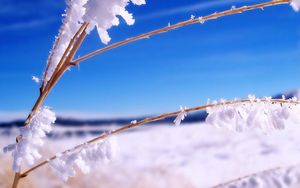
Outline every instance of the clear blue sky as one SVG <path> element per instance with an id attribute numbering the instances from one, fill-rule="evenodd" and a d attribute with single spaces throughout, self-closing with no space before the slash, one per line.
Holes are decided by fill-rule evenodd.
<path id="1" fill-rule="evenodd" d="M 205 103 L 207 98 L 214 99 L 224 98 L 245 97 L 251 93 L 259 96 L 272 95 L 279 92 L 300 87 L 300 13 L 296 13 L 287 5 L 269 8 L 263 11 L 259 10 L 211 21 L 204 24 L 193 25 L 118 48 L 83 62 L 79 68 L 74 68 L 65 74 L 48 98 L 45 104 L 53 107 L 55 111 L 75 111 L 79 112 L 123 115 L 130 114 L 149 114 L 177 110 L 180 105 L 193 106 Z M 61 23 L 61 15 L 66 7 L 63 1 L 35 0 L 20 1 L 16 0 L 2 0 L 0 10 L 0 34 L 1 38 L 0 47 L 0 111 L 29 111 L 38 95 L 38 87 L 30 78 L 34 75 L 41 76 L 55 36 Z M 189 18 L 191 14 L 201 16 L 229 8 L 233 5 L 240 6 L 264 1 L 248 0 L 187 0 L 183 1 L 167 0 L 162 1 L 148 0 L 147 5 L 139 7 L 130 6 L 130 11 L 135 14 L 136 22 L 134 26 L 127 26 L 123 21 L 120 26 L 109 30 L 113 42 L 157 28 Z M 95 31 L 87 39 L 77 55 L 83 55 L 102 46 Z"/>

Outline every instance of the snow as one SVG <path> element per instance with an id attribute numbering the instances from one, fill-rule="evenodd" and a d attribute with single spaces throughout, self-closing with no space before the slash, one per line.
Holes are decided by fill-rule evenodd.
<path id="1" fill-rule="evenodd" d="M 254 173 L 277 167 L 287 167 L 300 164 L 300 140 L 299 133 L 300 129 L 299 125 L 289 121 L 284 130 L 272 133 L 267 135 L 258 130 L 254 129 L 240 133 L 233 132 L 226 129 L 218 129 L 203 123 L 189 124 L 183 124 L 179 126 L 162 125 L 148 126 L 137 128 L 132 131 L 117 135 L 120 151 L 116 158 L 109 164 L 105 165 L 101 163 L 98 165 L 94 165 L 97 173 L 91 173 L 86 175 L 75 178 L 82 181 L 81 186 L 98 187 L 96 186 L 90 186 L 95 178 L 109 177 L 112 182 L 122 181 L 122 187 L 138 187 L 138 185 L 133 186 L 132 182 L 141 175 L 145 175 L 149 181 L 155 183 L 155 187 L 167 187 L 167 181 L 176 182 L 182 179 L 190 183 L 188 187 L 209 187 Z M 47 156 L 86 141 L 90 138 L 71 137 L 73 138 L 54 140 L 46 140 L 47 144 L 52 146 L 44 149 L 50 150 Z M 264 178 L 270 177 L 275 178 L 274 174 L 279 174 L 281 179 L 283 175 L 294 176 L 298 175 L 292 173 L 291 168 L 287 168 L 291 170 L 279 173 L 264 173 L 260 176 Z M 30 177 L 38 176 L 38 180 L 42 176 L 40 171 L 39 173 L 33 173 Z M 52 181 L 45 184 L 51 187 L 55 180 L 46 179 L 45 181 Z M 1 146 L 6 143 L 6 138 L 2 136 L 0 144 Z M 60 185 L 69 185 L 63 181 Z M 297 172 L 299 167 L 292 171 Z M 165 176 L 171 176 L 174 178 L 168 178 Z M 61 180 L 56 179 L 57 184 Z"/>
<path id="2" fill-rule="evenodd" d="M 120 146 L 122 150 L 120 158 L 117 164 L 126 168 L 131 168 L 138 171 L 154 167 L 162 167 L 175 172 L 189 179 L 197 187 L 209 187 L 227 181 L 253 173 L 280 166 L 287 166 L 296 164 L 300 162 L 300 146 L 297 144 L 300 140 L 297 132 L 300 128 L 296 124 L 290 123 L 286 130 L 267 135 L 254 131 L 250 131 L 243 133 L 236 133 L 223 129 L 217 129 L 204 124 L 184 125 L 177 127 L 159 126 L 142 131 L 119 135 Z"/>

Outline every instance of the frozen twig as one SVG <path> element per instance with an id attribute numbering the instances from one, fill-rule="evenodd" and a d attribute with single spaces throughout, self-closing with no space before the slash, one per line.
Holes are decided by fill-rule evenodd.
<path id="1" fill-rule="evenodd" d="M 135 124 L 131 123 L 120 128 L 112 131 L 108 134 L 101 135 L 90 140 L 82 144 L 76 146 L 72 148 L 61 153 L 63 155 L 67 154 L 84 147 L 88 144 L 93 144 L 98 142 L 99 141 L 104 140 L 109 137 L 142 125 L 160 120 L 170 117 L 174 117 L 177 116 L 182 113 L 181 109 L 180 111 L 172 112 L 163 114 L 156 116 L 155 116 L 138 121 Z M 295 106 L 297 106 L 297 110 L 299 110 L 300 108 L 300 102 L 295 100 L 277 99 L 271 99 L 261 98 L 263 99 L 253 101 L 252 99 L 245 99 L 228 101 L 224 101 L 217 103 L 208 104 L 191 108 L 186 108 L 184 111 L 187 113 L 203 110 L 207 109 L 208 108 L 221 107 L 233 105 L 238 104 L 253 103 L 280 104 L 287 104 Z M 55 160 L 58 156 L 54 156 L 44 161 L 25 171 L 20 176 L 24 177 L 31 173 L 33 171 L 45 165 L 50 161 Z"/>
<path id="2" fill-rule="evenodd" d="M 151 36 L 161 34 L 171 30 L 179 28 L 193 24 L 201 23 L 202 24 L 207 21 L 219 18 L 226 16 L 243 13 L 243 12 L 252 10 L 257 9 L 261 9 L 267 7 L 284 4 L 288 4 L 291 3 L 291 0 L 275 0 L 267 2 L 253 5 L 249 6 L 243 6 L 238 8 L 236 7 L 233 9 L 226 10 L 221 12 L 211 14 L 206 16 L 202 16 L 197 19 L 196 20 L 194 16 L 193 18 L 195 19 L 190 19 L 174 24 L 169 24 L 165 27 L 148 32 L 137 36 L 120 41 L 97 50 L 93 52 L 83 56 L 77 59 L 73 60 L 74 64 L 77 64 L 82 61 L 90 58 L 96 55 L 104 52 L 127 44 L 135 41 L 143 39 L 148 38 Z M 295 2 L 300 0 L 294 0 Z"/>

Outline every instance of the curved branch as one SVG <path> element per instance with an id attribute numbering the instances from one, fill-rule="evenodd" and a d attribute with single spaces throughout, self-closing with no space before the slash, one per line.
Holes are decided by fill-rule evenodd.
<path id="1" fill-rule="evenodd" d="M 103 140 L 111 136 L 124 132 L 133 128 L 138 127 L 142 125 L 160 120 L 167 118 L 172 117 L 179 115 L 182 111 L 174 111 L 176 112 L 172 112 L 159 115 L 147 118 L 146 118 L 135 123 L 131 123 L 122 127 L 118 129 L 114 130 L 107 134 L 103 134 L 88 141 L 78 145 L 61 153 L 63 155 L 85 146 L 88 144 L 92 144 L 97 142 L 98 141 Z M 254 100 L 246 99 L 242 99 L 240 100 L 236 100 L 224 102 L 219 102 L 221 103 L 203 105 L 191 108 L 188 108 L 184 110 L 184 111 L 188 113 L 203 110 L 210 107 L 222 106 L 235 104 L 242 103 L 247 103 L 251 102 L 256 103 L 260 102 L 273 103 L 289 103 L 297 105 L 300 104 L 300 102 L 298 101 L 294 101 L 282 99 L 263 99 L 252 101 Z M 30 173 L 35 170 L 47 164 L 48 162 L 53 160 L 57 158 L 58 157 L 54 156 L 38 164 L 33 167 L 22 173 L 20 174 L 21 178 L 25 177 Z"/>
<path id="2" fill-rule="evenodd" d="M 193 19 L 191 19 L 184 21 L 171 25 L 158 29 L 130 38 L 124 40 L 110 45 L 92 52 L 77 59 L 73 60 L 72 64 L 75 65 L 82 61 L 104 52 L 124 45 L 129 43 L 156 35 L 178 28 L 179 28 L 193 24 L 199 23 L 203 23 L 207 21 L 215 19 L 226 16 L 237 14 L 256 9 L 262 9 L 266 7 L 284 4 L 288 4 L 292 1 L 290 0 L 274 0 L 267 2 L 253 5 L 249 6 L 245 6 L 238 8 L 232 8 L 228 10 L 217 13 L 218 12 L 209 15 Z"/>

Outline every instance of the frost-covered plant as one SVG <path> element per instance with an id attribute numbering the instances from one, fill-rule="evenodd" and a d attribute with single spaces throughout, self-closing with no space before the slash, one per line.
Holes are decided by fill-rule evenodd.
<path id="1" fill-rule="evenodd" d="M 60 30 L 53 47 L 48 60 L 47 68 L 44 74 L 43 87 L 45 87 L 47 83 L 50 79 L 55 71 L 57 67 L 63 59 L 63 57 L 69 46 L 70 42 L 79 30 L 83 23 L 89 23 L 85 30 L 86 34 L 88 34 L 96 27 L 100 38 L 103 43 L 107 44 L 110 40 L 109 36 L 108 31 L 111 27 L 119 25 L 119 18 L 116 16 L 121 16 L 125 20 L 128 25 L 133 25 L 134 21 L 133 16 L 124 8 L 129 4 L 130 0 L 70 0 L 66 2 L 68 2 L 68 8 L 67 8 L 63 25 Z M 145 4 L 145 0 L 131 0 L 134 4 L 139 5 Z"/>
<path id="2" fill-rule="evenodd" d="M 49 133 L 52 129 L 51 123 L 52 124 L 56 121 L 55 113 L 51 111 L 48 107 L 43 107 L 37 111 L 33 116 L 29 125 L 25 127 L 20 128 L 20 133 L 21 137 L 17 143 L 8 145 L 3 149 L 5 153 L 12 152 L 13 160 L 13 170 L 16 172 L 20 172 L 20 167 L 23 160 L 30 166 L 34 164 L 35 160 L 40 159 L 41 155 L 38 150 L 44 143 L 43 139 L 46 135 L 46 133 Z"/>
<path id="3" fill-rule="evenodd" d="M 267 97 L 262 100 L 258 99 L 253 96 L 249 95 L 249 101 L 245 102 L 236 103 L 228 105 L 220 105 L 206 108 L 208 115 L 206 119 L 206 123 L 213 125 L 217 127 L 225 127 L 231 130 L 239 132 L 243 131 L 247 129 L 256 128 L 260 129 L 265 133 L 271 132 L 273 130 L 281 130 L 285 128 L 286 121 L 290 119 L 293 120 L 298 120 L 299 123 L 300 106 L 292 103 L 272 103 L 271 97 Z M 291 102 L 297 102 L 297 98 L 292 98 L 294 99 L 290 99 Z M 225 100 L 221 100 L 221 104 L 226 102 Z M 217 102 L 212 103 L 217 105 Z"/>
<path id="4" fill-rule="evenodd" d="M 174 121 L 175 125 L 180 125 L 181 123 L 181 121 L 183 121 L 187 115 L 186 108 L 187 110 L 187 107 L 183 108 L 184 107 L 180 106 L 180 111 L 181 111 L 177 116 Z"/>
<path id="5" fill-rule="evenodd" d="M 70 177 L 74 176 L 76 173 L 74 167 L 77 166 L 84 174 L 88 173 L 100 163 L 100 166 L 109 162 L 116 157 L 119 150 L 118 144 L 115 138 L 111 138 L 103 140 L 93 144 L 86 144 L 81 148 L 69 152 L 65 154 L 56 154 L 57 158 L 48 163 L 58 176 L 65 181 Z"/>
<path id="6" fill-rule="evenodd" d="M 93 56 L 134 41 L 143 39 L 178 28 L 193 24 L 199 23 L 203 24 L 207 21 L 234 14 L 238 14 L 255 9 L 262 9 L 266 7 L 284 4 L 290 4 L 296 12 L 300 9 L 300 0 L 273 0 L 263 3 L 240 7 L 233 6 L 231 9 L 204 16 L 197 17 L 193 15 L 187 20 L 142 34 L 104 47 L 81 57 L 77 59 L 73 59 L 77 51 L 88 34 L 96 27 L 101 41 L 106 45 L 111 39 L 107 31 L 112 27 L 119 25 L 119 17 L 122 17 L 129 26 L 135 22 L 133 16 L 126 10 L 126 6 L 130 3 L 137 5 L 146 4 L 145 0 L 67 0 L 68 5 L 63 23 L 55 40 L 54 45 L 50 53 L 42 81 L 37 77 L 32 77 L 33 80 L 40 85 L 40 94 L 25 122 L 25 126 L 20 131 L 20 135 L 16 137 L 17 143 L 8 146 L 4 148 L 4 152 L 12 152 L 13 160 L 13 169 L 16 173 L 12 187 L 17 187 L 20 179 L 25 177 L 30 173 L 48 163 L 62 179 L 66 180 L 75 174 L 75 165 L 84 173 L 88 173 L 94 164 L 94 162 L 105 162 L 110 161 L 116 152 L 118 147 L 112 139 L 111 141 L 111 136 L 138 126 L 170 117 L 176 116 L 174 123 L 178 126 L 188 113 L 200 110 L 207 110 L 208 115 L 207 122 L 218 127 L 226 127 L 230 129 L 239 131 L 250 128 L 259 128 L 266 132 L 270 130 L 284 128 L 286 119 L 295 117 L 299 110 L 299 103 L 297 100 L 275 99 L 267 98 L 257 99 L 253 97 L 244 100 L 222 101 L 192 108 L 182 108 L 178 111 L 159 115 L 138 121 L 133 121 L 129 124 L 123 127 L 97 137 L 82 144 L 76 146 L 33 166 L 29 169 L 25 171 L 21 172 L 21 165 L 23 161 L 29 165 L 33 165 L 36 159 L 42 158 L 37 149 L 44 144 L 42 139 L 51 129 L 51 125 L 55 120 L 55 114 L 47 107 L 41 107 L 45 99 L 66 70 Z"/>

